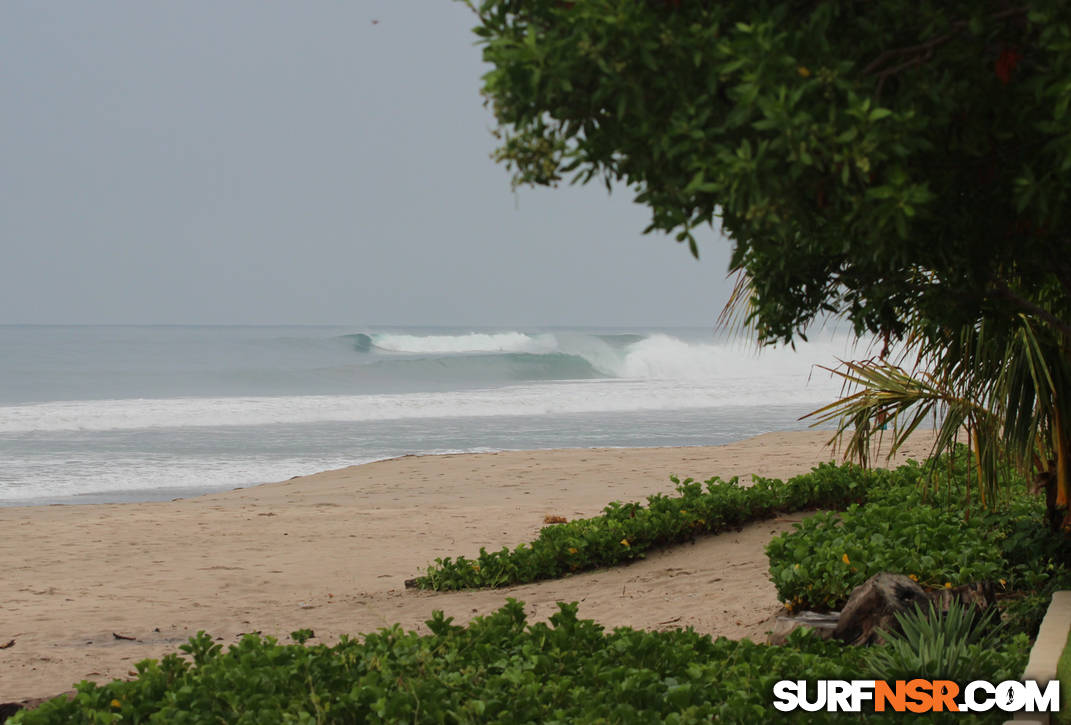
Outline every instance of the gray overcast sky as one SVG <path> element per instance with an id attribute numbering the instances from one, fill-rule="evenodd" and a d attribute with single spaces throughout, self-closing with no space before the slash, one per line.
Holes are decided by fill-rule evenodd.
<path id="1" fill-rule="evenodd" d="M 625 188 L 608 197 L 603 187 L 510 190 L 507 172 L 488 158 L 494 144 L 478 90 L 483 67 L 470 30 L 475 21 L 463 4 L 446 0 L 189 1 L 111 0 L 107 2 L 6 0 L 0 4 L 0 263 L 0 323 L 306 323 L 456 325 L 710 325 L 729 291 L 725 276 L 728 244 L 709 232 L 697 263 L 669 237 L 640 234 L 649 217 Z"/>

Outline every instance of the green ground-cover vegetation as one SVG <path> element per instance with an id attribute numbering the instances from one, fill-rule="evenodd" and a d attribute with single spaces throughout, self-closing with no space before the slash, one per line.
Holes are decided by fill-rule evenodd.
<path id="1" fill-rule="evenodd" d="M 507 586 L 563 576 L 575 572 L 619 564 L 641 558 L 651 549 L 695 540 L 697 536 L 714 534 L 781 513 L 818 508 L 843 508 L 852 502 L 864 502 L 871 492 L 891 486 L 910 486 L 921 475 L 918 466 L 906 466 L 894 471 L 822 464 L 809 473 L 786 481 L 758 478 L 752 486 L 741 486 L 736 478 L 725 481 L 715 476 L 704 483 L 675 479 L 677 496 L 650 495 L 646 504 L 612 502 L 600 516 L 544 527 L 535 541 L 492 552 L 481 549 L 477 557 L 438 558 L 416 582 L 418 586 L 441 590 Z"/>
<path id="2" fill-rule="evenodd" d="M 844 603 L 853 588 L 877 572 L 893 571 L 914 577 L 923 587 L 936 588 L 988 580 L 1002 593 L 1022 592 L 1023 597 L 1047 596 L 1046 585 L 1062 568 L 1068 548 L 1064 538 L 1054 536 L 1043 526 L 1045 504 L 1012 469 L 1005 470 L 1001 498 L 986 509 L 965 507 L 972 486 L 972 460 L 962 447 L 957 454 L 926 465 L 910 462 L 893 470 L 826 464 L 786 481 L 758 478 L 752 487 L 715 477 L 701 484 L 688 479 L 677 483 L 677 496 L 651 495 L 646 504 L 613 502 L 599 516 L 544 527 L 534 541 L 492 552 L 481 549 L 477 557 L 438 558 L 416 582 L 420 586 L 439 590 L 505 586 L 535 581 L 637 560 L 656 548 L 690 541 L 781 513 L 815 509 L 832 509 L 810 515 L 790 532 L 773 539 L 768 548 L 771 577 L 788 609 L 835 609 Z"/>
<path id="3" fill-rule="evenodd" d="M 777 537 L 767 546 L 771 576 L 783 601 L 792 608 L 833 609 L 844 603 L 853 588 L 878 572 L 890 571 L 909 575 L 926 588 L 953 587 L 974 582 L 991 582 L 999 593 L 1035 599 L 1042 591 L 1047 602 L 1050 582 L 1060 581 L 1068 551 L 1067 542 L 1044 527 L 1045 503 L 1014 470 L 1005 468 L 1001 499 L 986 509 L 963 507 L 972 486 L 973 459 L 963 447 L 951 460 L 945 456 L 923 474 L 923 467 L 909 465 L 867 492 L 865 504 L 852 503 L 842 512 L 823 512 L 807 518 L 792 532 Z"/>
<path id="4" fill-rule="evenodd" d="M 780 679 L 874 677 L 886 663 L 873 660 L 873 651 L 820 640 L 812 632 L 795 632 L 784 647 L 705 636 L 690 630 L 650 632 L 621 628 L 608 632 L 592 621 L 577 618 L 577 604 L 562 604 L 549 623 L 527 623 L 522 603 L 511 600 L 498 611 L 460 628 L 437 612 L 427 624 L 433 633 L 424 636 L 395 627 L 331 646 L 287 644 L 249 634 L 226 652 L 203 632 L 182 648 L 193 662 L 174 655 L 138 664 L 139 678 L 100 686 L 82 683 L 74 699 L 58 698 L 17 717 L 15 723 L 266 723 L 363 722 L 638 723 L 765 722 L 778 713 L 772 707 L 772 685 Z M 1021 640 L 989 647 L 984 661 L 966 656 L 954 661 L 960 675 L 998 679 L 1013 676 L 1026 662 Z M 859 721 L 860 716 L 799 712 L 797 722 Z M 980 719 L 957 717 L 956 722 L 1001 722 L 1003 714 Z"/>
<path id="5" fill-rule="evenodd" d="M 437 615 L 427 623 L 434 633 L 422 636 L 396 627 L 331 647 L 283 645 L 251 635 L 225 653 L 204 634 L 184 648 L 193 656 L 193 665 L 173 656 L 158 664 L 142 665 L 139 680 L 96 687 L 84 685 L 73 702 L 54 701 L 25 716 L 24 723 L 95 721 L 152 721 L 173 723 L 226 722 L 357 722 L 366 721 L 477 722 L 708 722 L 714 717 L 762 722 L 773 681 L 804 671 L 818 676 L 843 677 L 858 669 L 860 653 L 806 637 L 796 637 L 791 648 L 775 648 L 703 636 L 690 631 L 646 632 L 622 628 L 609 633 L 592 621 L 577 619 L 576 605 L 563 605 L 549 623 L 527 624 L 522 604 L 511 600 L 503 608 L 462 628 Z"/>
<path id="6" fill-rule="evenodd" d="M 614 504 L 600 518 L 544 529 L 546 546 L 577 548 L 569 531 L 609 531 L 634 538 L 641 550 L 697 536 L 696 529 L 732 527 L 757 516 L 814 505 L 847 507 L 843 514 L 821 514 L 770 544 L 771 572 L 781 591 L 823 592 L 829 602 L 845 597 L 851 566 L 910 566 L 923 585 L 985 577 L 1001 590 L 1002 625 L 977 631 L 970 615 L 939 618 L 921 611 L 890 644 L 865 649 L 822 641 L 810 632 L 795 632 L 783 647 L 717 639 L 688 630 L 649 632 L 620 628 L 610 631 L 578 616 L 577 604 L 562 604 L 549 623 L 527 623 L 522 604 L 511 600 L 498 611 L 460 628 L 437 612 L 427 624 L 431 634 L 406 633 L 398 626 L 329 646 L 309 643 L 310 631 L 293 632 L 294 645 L 249 634 L 226 651 L 204 632 L 164 660 L 140 662 L 136 679 L 102 685 L 82 683 L 72 701 L 61 697 L 16 717 L 16 723 L 117 722 L 626 722 L 765 722 L 773 716 L 771 687 L 778 679 L 884 679 L 891 671 L 995 681 L 1017 677 L 1025 664 L 1030 642 L 1054 588 L 1071 586 L 1063 545 L 1039 524 L 1045 507 L 1029 495 L 1021 481 L 1008 484 L 1006 500 L 984 512 L 947 507 L 950 501 L 960 502 L 970 466 L 965 458 L 930 468 L 911 463 L 892 471 L 867 471 L 851 466 L 824 466 L 788 482 L 761 480 L 750 489 L 714 478 L 706 487 L 682 481 L 678 497 L 652 496 L 647 506 Z M 798 712 L 800 722 L 860 721 L 861 716 Z M 609 539 L 596 538 L 586 554 L 593 566 L 624 562 L 632 555 L 604 562 L 598 556 Z M 950 714 L 956 722 L 1002 722 L 1005 712 L 976 715 Z M 813 554 L 797 570 L 789 558 L 801 545 Z M 932 478 L 930 472 L 948 470 L 952 478 Z M 506 564 L 516 552 L 503 553 Z"/>

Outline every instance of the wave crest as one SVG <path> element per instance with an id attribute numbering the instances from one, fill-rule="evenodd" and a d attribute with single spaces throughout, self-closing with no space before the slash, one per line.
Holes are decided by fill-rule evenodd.
<path id="1" fill-rule="evenodd" d="M 556 351 L 556 338 L 549 334 L 534 336 L 519 332 L 505 332 L 503 333 L 471 333 L 459 335 L 422 335 L 382 333 L 371 336 L 371 341 L 377 349 L 389 352 L 423 354 L 508 353 L 548 353 Z"/>
<path id="2" fill-rule="evenodd" d="M 473 382 L 507 380 L 589 379 L 597 376 L 611 379 L 712 381 L 734 378 L 794 376 L 816 364 L 833 365 L 837 358 L 854 357 L 847 335 L 800 345 L 796 348 L 766 348 L 759 350 L 746 344 L 706 339 L 685 339 L 667 334 L 593 334 L 578 332 L 529 333 L 509 331 L 505 332 L 452 334 L 362 333 L 343 337 L 359 352 L 369 352 L 378 357 L 370 362 L 379 370 L 394 369 L 399 373 L 440 373 L 457 380 L 467 375 Z"/>

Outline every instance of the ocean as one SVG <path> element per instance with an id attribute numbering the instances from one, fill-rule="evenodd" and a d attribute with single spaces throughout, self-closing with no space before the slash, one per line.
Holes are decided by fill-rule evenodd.
<path id="1" fill-rule="evenodd" d="M 763 350 L 698 329 L 524 329 L 195 326 L 0 326 L 0 505 L 152 501 L 232 489 L 396 456 L 519 449 L 706 445 L 727 443 L 764 432 L 807 428 L 797 418 L 837 397 L 841 384 L 816 367 L 852 355 L 848 336 L 835 334 L 796 347 Z"/>

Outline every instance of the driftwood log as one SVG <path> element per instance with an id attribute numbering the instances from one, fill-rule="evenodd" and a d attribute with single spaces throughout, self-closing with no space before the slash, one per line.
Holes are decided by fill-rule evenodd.
<path id="1" fill-rule="evenodd" d="M 768 633 L 767 642 L 772 645 L 784 645 L 792 632 L 801 628 L 806 627 L 814 630 L 821 639 L 830 639 L 838 621 L 839 612 L 833 612 L 819 613 L 805 610 L 791 616 L 783 615 L 777 617 L 772 629 Z"/>
<path id="2" fill-rule="evenodd" d="M 907 576 L 883 572 L 872 577 L 854 589 L 840 615 L 833 637 L 849 644 L 859 645 L 879 643 L 882 639 L 877 630 L 899 631 L 899 624 L 894 616 L 898 613 L 911 610 L 917 605 L 927 607 L 930 600 L 923 589 L 914 581 Z"/>
<path id="3" fill-rule="evenodd" d="M 903 575 L 884 572 L 872 577 L 853 590 L 838 619 L 833 637 L 849 644 L 880 644 L 883 640 L 878 630 L 889 632 L 900 632 L 900 627 L 896 617 L 896 613 L 913 611 L 917 604 L 925 611 L 932 603 L 937 611 L 947 611 L 954 601 L 984 610 L 996 603 L 992 583 L 982 582 L 927 593 L 915 581 Z"/>

